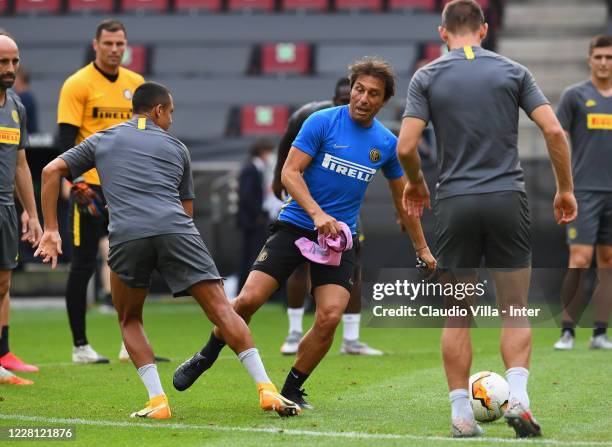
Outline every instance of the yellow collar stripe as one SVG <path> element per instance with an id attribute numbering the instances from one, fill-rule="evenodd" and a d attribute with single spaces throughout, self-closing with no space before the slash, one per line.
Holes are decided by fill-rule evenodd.
<path id="1" fill-rule="evenodd" d="M 465 46 L 463 47 L 466 58 L 466 59 L 471 60 L 475 59 L 475 55 L 471 46 Z"/>
<path id="2" fill-rule="evenodd" d="M 144 117 L 140 117 L 142 118 L 138 118 L 138 129 L 143 130 L 146 128 L 146 118 Z"/>

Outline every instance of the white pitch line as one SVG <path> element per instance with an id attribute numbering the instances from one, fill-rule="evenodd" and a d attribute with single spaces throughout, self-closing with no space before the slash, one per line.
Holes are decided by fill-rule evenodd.
<path id="1" fill-rule="evenodd" d="M 9 420 L 29 422 L 39 422 L 49 424 L 84 425 L 110 427 L 185 430 L 204 430 L 220 432 L 237 432 L 274 434 L 281 435 L 338 438 L 388 440 L 404 440 L 438 442 L 473 442 L 504 443 L 513 444 L 521 442 L 527 442 L 534 445 L 572 446 L 612 446 L 612 442 L 590 441 L 566 441 L 542 438 L 534 439 L 499 438 L 489 437 L 457 439 L 440 436 L 423 436 L 403 434 L 352 432 L 318 431 L 280 428 L 274 427 L 243 427 L 231 426 L 197 425 L 177 423 L 152 423 L 99 420 L 91 420 L 76 418 L 52 418 L 36 416 L 0 414 L 0 420 Z"/>

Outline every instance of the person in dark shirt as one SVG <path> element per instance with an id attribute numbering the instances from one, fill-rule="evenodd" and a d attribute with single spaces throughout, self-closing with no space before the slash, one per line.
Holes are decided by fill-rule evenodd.
<path id="1" fill-rule="evenodd" d="M 266 194 L 269 190 L 269 184 L 266 184 L 266 162 L 274 150 L 273 142 L 261 139 L 255 142 L 251 147 L 249 160 L 242 168 L 239 175 L 239 183 L 237 224 L 242 234 L 242 249 L 239 276 L 239 290 L 243 287 L 251 267 L 267 238 L 267 229 L 270 219 L 267 210 L 263 207 Z"/>
<path id="2" fill-rule="evenodd" d="M 26 110 L 27 122 L 27 130 L 29 134 L 31 134 L 39 132 L 38 123 L 38 109 L 36 100 L 30 88 L 30 73 L 21 66 L 17 74 L 13 88 L 18 95 Z"/>

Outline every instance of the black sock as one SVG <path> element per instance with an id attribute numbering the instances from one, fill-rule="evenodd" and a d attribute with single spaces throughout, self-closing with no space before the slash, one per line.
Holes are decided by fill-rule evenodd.
<path id="1" fill-rule="evenodd" d="M 570 334 L 574 339 L 575 337 L 575 324 L 572 322 L 568 322 L 566 321 L 562 323 L 562 328 L 561 333 L 562 337 L 566 332 Z"/>
<path id="2" fill-rule="evenodd" d="M 227 344 L 222 340 L 218 339 L 214 334 L 214 332 L 212 332 L 210 337 L 207 343 L 204 347 L 200 352 L 200 354 L 208 359 L 209 361 L 214 362 L 223 348 Z"/>
<path id="3" fill-rule="evenodd" d="M 66 302 L 68 317 L 73 339 L 73 345 L 76 347 L 88 344 L 86 333 L 86 319 L 87 303 L 86 296 L 87 284 L 91 276 L 89 272 L 78 271 L 71 271 L 68 278 L 66 292 Z"/>
<path id="4" fill-rule="evenodd" d="M 287 391 L 291 395 L 291 391 L 300 390 L 305 382 L 309 376 L 309 374 L 303 373 L 296 369 L 297 368 L 292 367 L 287 377 L 281 392 L 281 394 L 285 395 Z"/>
<path id="5" fill-rule="evenodd" d="M 10 352 L 9 345 L 9 327 L 7 324 L 6 326 L 2 326 L 0 338 L 0 356 L 2 356 Z"/>
<path id="6" fill-rule="evenodd" d="M 597 337 L 597 336 L 606 334 L 608 325 L 607 322 L 594 322 L 593 333 L 593 337 Z"/>

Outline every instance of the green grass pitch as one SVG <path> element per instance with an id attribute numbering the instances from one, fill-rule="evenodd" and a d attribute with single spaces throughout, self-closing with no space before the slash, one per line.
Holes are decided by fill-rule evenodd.
<path id="1" fill-rule="evenodd" d="M 279 446 L 283 445 L 368 446 L 376 445 L 429 446 L 465 444 L 483 446 L 510 445 L 612 445 L 612 353 L 587 350 L 589 330 L 579 330 L 574 352 L 554 352 L 552 345 L 558 336 L 558 329 L 538 329 L 534 331 L 534 345 L 529 388 L 534 412 L 542 425 L 545 436 L 540 440 L 526 442 L 514 439 L 514 432 L 501 421 L 485 425 L 485 438 L 466 441 L 449 439 L 449 405 L 439 348 L 440 329 L 362 329 L 362 339 L 388 353 L 382 357 L 340 356 L 338 338 L 329 353 L 306 384 L 308 399 L 317 409 L 287 420 L 259 410 L 255 386 L 232 352 L 226 348 L 215 366 L 190 389 L 180 394 L 172 386 L 172 373 L 178 364 L 198 349 L 208 336 L 211 326 L 197 305 L 185 302 L 150 302 L 145 307 L 145 328 L 157 353 L 173 358 L 171 364 L 159 364 L 159 372 L 173 411 L 173 418 L 168 421 L 130 420 L 130 412 L 140 409 L 148 398 L 133 366 L 116 361 L 120 343 L 120 334 L 115 317 L 92 310 L 88 315 L 88 337 L 95 349 L 111 358 L 111 365 L 74 365 L 70 363 L 71 346 L 67 318 L 64 309 L 34 310 L 13 310 L 11 322 L 12 350 L 26 360 L 40 365 L 41 373 L 21 375 L 36 380 L 35 386 L 26 387 L 0 386 L 0 427 L 18 426 L 71 425 L 76 428 L 76 441 L 55 441 L 49 445 L 90 446 L 127 445 L 150 446 Z M 287 329 L 286 314 L 280 306 L 267 305 L 255 316 L 251 328 L 271 379 L 280 387 L 292 363 L 292 358 L 279 355 L 279 348 Z M 475 360 L 472 372 L 490 369 L 503 374 L 504 369 L 498 351 L 498 329 L 473 330 Z M 49 441 L 19 441 L 15 445 L 48 445 Z M 11 445 L 11 441 L 1 440 L 2 445 Z"/>

